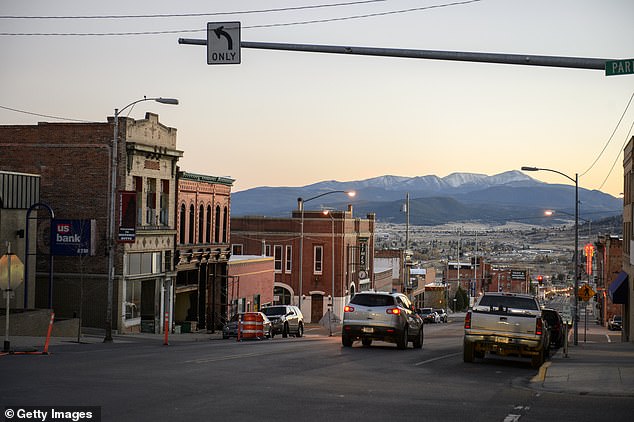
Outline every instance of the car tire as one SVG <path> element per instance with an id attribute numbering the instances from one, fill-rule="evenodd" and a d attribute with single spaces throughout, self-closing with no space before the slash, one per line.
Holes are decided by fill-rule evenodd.
<path id="1" fill-rule="evenodd" d="M 353 340 L 346 334 L 342 334 L 342 345 L 345 347 L 352 347 L 353 343 Z"/>
<path id="2" fill-rule="evenodd" d="M 296 337 L 298 337 L 299 338 L 303 336 L 304 328 L 302 323 L 299 323 L 297 332 Z"/>
<path id="3" fill-rule="evenodd" d="M 283 339 L 288 337 L 289 330 L 288 325 L 286 322 L 283 327 L 282 334 Z"/>
<path id="4" fill-rule="evenodd" d="M 366 338 L 362 338 L 362 342 L 363 346 L 367 347 L 371 346 L 372 342 L 372 339 Z"/>
<path id="5" fill-rule="evenodd" d="M 413 343 L 413 347 L 418 349 L 422 349 L 424 337 L 422 325 L 421 327 L 418 334 L 414 340 Z"/>
<path id="6" fill-rule="evenodd" d="M 404 350 L 407 348 L 408 340 L 408 332 L 407 327 L 404 327 L 401 337 L 397 340 L 397 348 L 400 350 Z"/>
<path id="7" fill-rule="evenodd" d="M 275 335 L 275 332 L 273 328 L 270 329 L 269 338 L 272 339 L 273 339 Z"/>
<path id="8" fill-rule="evenodd" d="M 463 343 L 463 361 L 466 363 L 470 363 L 474 362 L 475 358 L 475 348 L 473 344 L 465 341 Z"/>
<path id="9" fill-rule="evenodd" d="M 541 367 L 541 366 L 544 362 L 544 350 L 541 350 L 538 355 L 533 355 L 531 359 L 531 366 L 533 369 L 537 369 Z"/>

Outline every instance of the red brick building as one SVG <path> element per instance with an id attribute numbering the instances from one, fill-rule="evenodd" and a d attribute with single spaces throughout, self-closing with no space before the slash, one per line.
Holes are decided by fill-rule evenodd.
<path id="1" fill-rule="evenodd" d="M 229 284 L 228 287 L 229 315 L 241 312 L 259 311 L 262 306 L 273 304 L 274 300 L 273 289 L 274 291 L 274 257 L 254 255 L 232 255 L 228 267 Z"/>
<path id="2" fill-rule="evenodd" d="M 187 321 L 195 321 L 198 328 L 207 328 L 213 330 L 220 328 L 226 319 L 229 302 L 228 293 L 229 276 L 227 266 L 231 254 L 230 247 L 230 200 L 231 190 L 234 180 L 230 178 L 203 175 L 183 172 L 179 171 L 177 180 L 178 188 L 176 203 L 176 245 L 175 262 L 177 274 L 175 289 L 175 318 L 176 322 Z"/>
<path id="3" fill-rule="evenodd" d="M 247 217 L 234 217 L 232 221 L 232 245 L 234 253 L 273 256 L 275 279 L 273 302 L 277 304 L 292 304 L 300 306 L 307 322 L 318 322 L 334 302 L 334 315 L 341 318 L 344 305 L 355 292 L 373 288 L 373 268 L 375 216 L 369 213 L 365 219 L 353 217 L 352 205 L 345 211 L 315 211 L 303 210 L 301 204 L 293 213 L 291 218 Z"/>
<path id="4" fill-rule="evenodd" d="M 600 312 L 599 316 L 601 324 L 605 325 L 608 320 L 614 315 L 623 315 L 623 305 L 613 303 L 608 294 L 608 288 L 613 281 L 617 278 L 623 269 L 623 240 L 617 236 L 606 236 L 599 236 L 597 242 L 595 243 L 597 250 L 594 255 L 595 259 L 595 266 L 597 273 L 596 284 L 597 296 L 596 296 Z"/>
<path id="5" fill-rule="evenodd" d="M 163 311 L 171 309 L 170 294 L 175 276 L 171 263 L 176 239 L 174 214 L 176 185 L 176 165 L 183 152 L 176 149 L 176 130 L 159 123 L 157 114 L 147 113 L 144 120 L 119 117 L 117 140 L 116 204 L 114 209 L 123 211 L 116 222 L 117 229 L 129 222 L 128 236 L 124 243 L 109 241 L 108 237 L 111 148 L 114 136 L 114 117 L 105 122 L 87 123 L 40 123 L 36 125 L 0 125 L 0 170 L 40 175 L 40 201 L 53 208 L 56 218 L 73 219 L 95 219 L 96 248 L 93 256 L 55 256 L 54 265 L 52 306 L 59 317 L 72 317 L 83 313 L 83 326 L 106 327 L 106 312 L 108 301 L 108 252 L 110 243 L 114 248 L 112 327 L 118 331 L 160 330 Z M 35 291 L 35 307 L 47 307 L 48 277 L 45 260 L 50 226 L 40 222 L 38 229 L 37 252 L 38 263 Z M 126 198 L 126 202 L 119 208 L 119 198 Z"/>

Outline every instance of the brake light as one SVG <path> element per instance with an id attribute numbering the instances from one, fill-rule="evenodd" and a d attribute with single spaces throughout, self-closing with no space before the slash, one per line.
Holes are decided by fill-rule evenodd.
<path id="1" fill-rule="evenodd" d="M 538 335 L 542 335 L 543 331 L 543 323 L 542 319 L 538 317 L 537 319 L 536 317 L 536 325 L 535 334 Z"/>
<path id="2" fill-rule="evenodd" d="M 344 312 L 354 312 L 354 307 L 347 305 L 344 308 Z"/>
<path id="3" fill-rule="evenodd" d="M 466 329 L 470 329 L 471 327 L 471 311 L 468 311 L 465 317 L 464 328 Z"/>
<path id="4" fill-rule="evenodd" d="M 386 311 L 387 314 L 398 315 L 402 312 L 401 311 L 399 308 L 388 308 Z"/>

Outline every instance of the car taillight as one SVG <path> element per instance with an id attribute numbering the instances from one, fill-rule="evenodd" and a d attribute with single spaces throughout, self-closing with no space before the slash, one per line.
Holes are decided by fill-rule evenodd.
<path id="1" fill-rule="evenodd" d="M 536 317 L 536 325 L 535 334 L 538 335 L 542 335 L 543 331 L 543 323 L 542 319 L 538 317 L 537 319 Z"/>
<path id="2" fill-rule="evenodd" d="M 344 308 L 344 312 L 354 312 L 354 307 L 347 305 Z"/>
<path id="3" fill-rule="evenodd" d="M 464 328 L 466 329 L 470 329 L 471 327 L 471 311 L 468 311 L 465 317 Z"/>
<path id="4" fill-rule="evenodd" d="M 399 315 L 401 312 L 402 311 L 398 308 L 388 308 L 386 311 L 387 314 Z"/>

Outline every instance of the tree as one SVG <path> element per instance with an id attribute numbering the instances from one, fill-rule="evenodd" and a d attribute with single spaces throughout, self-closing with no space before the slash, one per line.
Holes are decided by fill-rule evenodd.
<path id="1" fill-rule="evenodd" d="M 455 302 L 454 311 L 462 311 L 466 309 L 469 303 L 469 300 L 466 291 L 460 286 L 459 286 L 457 291 L 456 291 L 454 296 Z"/>

